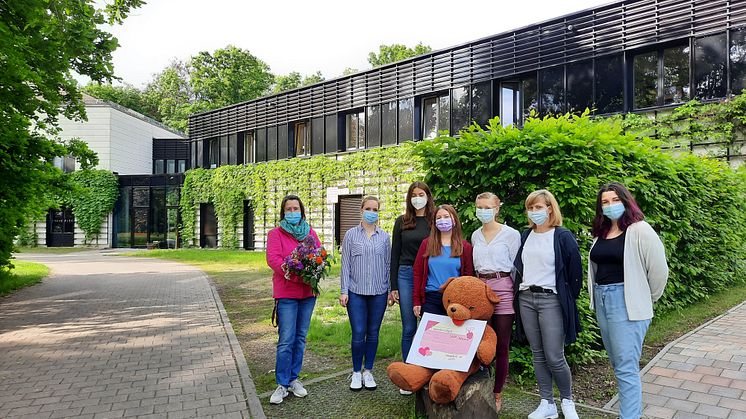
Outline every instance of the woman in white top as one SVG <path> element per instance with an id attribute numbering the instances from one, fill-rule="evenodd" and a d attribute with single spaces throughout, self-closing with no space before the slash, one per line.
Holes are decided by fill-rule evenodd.
<path id="1" fill-rule="evenodd" d="M 564 354 L 564 346 L 574 342 L 580 329 L 579 317 L 576 302 L 582 284 L 582 264 L 578 246 L 573 234 L 562 226 L 562 216 L 556 198 L 547 190 L 538 190 L 529 195 L 525 203 L 530 228 L 521 234 L 521 246 L 514 262 L 517 272 L 514 286 L 517 291 L 517 333 L 524 333 L 531 347 L 535 372 L 542 400 L 537 408 L 527 418 L 534 419 L 557 418 L 558 414 L 552 391 L 553 380 L 557 385 L 561 398 L 561 408 L 564 417 L 568 419 L 578 418 L 572 398 L 572 376 Z"/>
<path id="2" fill-rule="evenodd" d="M 482 227 L 472 233 L 473 259 L 476 276 L 484 281 L 500 297 L 500 301 L 496 306 L 491 321 L 492 327 L 497 333 L 498 338 L 496 355 L 494 392 L 497 412 L 501 410 L 502 404 L 501 393 L 508 374 L 509 356 L 509 347 L 514 317 L 513 298 L 514 291 L 512 273 L 513 263 L 520 245 L 520 234 L 517 230 L 497 221 L 501 203 L 499 198 L 493 193 L 486 192 L 478 195 L 476 199 L 476 216 L 482 223 Z"/>

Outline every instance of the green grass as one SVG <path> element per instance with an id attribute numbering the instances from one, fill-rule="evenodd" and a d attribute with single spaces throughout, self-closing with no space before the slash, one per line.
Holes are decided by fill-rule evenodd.
<path id="1" fill-rule="evenodd" d="M 49 274 L 49 268 L 42 264 L 25 261 L 13 260 L 14 269 L 10 271 L 0 270 L 0 296 L 4 296 L 16 290 L 38 283 Z"/>
<path id="2" fill-rule="evenodd" d="M 22 247 L 14 250 L 14 253 L 26 253 L 49 254 L 65 254 L 78 252 L 96 249 L 91 247 Z"/>

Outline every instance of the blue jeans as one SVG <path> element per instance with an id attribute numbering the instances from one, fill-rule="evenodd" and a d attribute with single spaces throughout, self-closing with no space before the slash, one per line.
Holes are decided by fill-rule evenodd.
<path id="1" fill-rule="evenodd" d="M 304 299 L 298 299 L 282 298 L 278 299 L 277 312 L 277 318 L 279 337 L 276 352 L 276 384 L 288 387 L 292 381 L 298 378 L 302 365 L 307 335 L 310 325 L 311 317 L 315 303 L 317 297 L 309 297 Z"/>
<path id="2" fill-rule="evenodd" d="M 433 291 L 429 291 L 425 293 L 425 301 L 421 309 L 422 314 L 426 312 L 428 313 L 446 316 L 447 313 L 442 300 L 443 296 L 443 292 Z"/>
<path id="3" fill-rule="evenodd" d="M 352 332 L 351 346 L 353 371 L 360 372 L 363 364 L 363 358 L 365 358 L 365 369 L 372 370 L 378 345 L 379 332 L 382 321 L 387 305 L 388 293 L 376 295 L 360 295 L 349 291 L 348 298 L 347 310 Z"/>
<path id="4" fill-rule="evenodd" d="M 639 364 L 643 341 L 651 320 L 629 321 L 624 296 L 624 283 L 606 285 L 594 285 L 594 299 L 596 316 L 605 348 L 609 356 L 617 380 L 620 404 L 620 415 L 621 419 L 639 419 L 642 415 L 642 389 L 639 371 Z"/>
<path id="5" fill-rule="evenodd" d="M 406 362 L 407 357 L 411 347 L 413 339 L 417 329 L 417 320 L 413 311 L 413 291 L 414 283 L 412 266 L 401 265 L 398 272 L 399 302 L 402 325 L 402 336 L 401 343 L 402 359 Z"/>

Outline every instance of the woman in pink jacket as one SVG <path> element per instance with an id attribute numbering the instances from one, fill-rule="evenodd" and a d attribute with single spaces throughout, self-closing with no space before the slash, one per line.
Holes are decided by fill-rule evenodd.
<path id="1" fill-rule="evenodd" d="M 267 239 L 267 263 L 273 271 L 273 293 L 279 336 L 276 352 L 276 364 L 275 371 L 277 387 L 270 399 L 271 404 L 280 404 L 290 391 L 297 397 L 306 397 L 307 391 L 298 379 L 302 366 L 304 351 L 312 313 L 316 299 L 309 285 L 305 283 L 298 277 L 293 275 L 286 279 L 282 266 L 285 257 L 289 256 L 304 238 L 310 235 L 314 238 L 317 247 L 321 245 L 317 235 L 310 227 L 306 220 L 304 207 L 299 197 L 295 195 L 287 195 L 282 200 L 279 226 L 269 231 Z"/>

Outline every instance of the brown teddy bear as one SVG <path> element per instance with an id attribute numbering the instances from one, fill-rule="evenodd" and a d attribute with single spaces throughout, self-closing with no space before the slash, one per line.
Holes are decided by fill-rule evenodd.
<path id="1" fill-rule="evenodd" d="M 467 320 L 488 320 L 487 325 L 473 361 L 468 372 L 463 372 L 451 370 L 436 370 L 402 362 L 394 362 L 388 366 L 387 373 L 392 382 L 401 389 L 412 391 L 418 391 L 429 382 L 429 396 L 433 402 L 441 404 L 452 402 L 457 396 L 462 385 L 467 378 L 479 370 L 480 364 L 487 365 L 491 363 L 496 353 L 497 335 L 488 322 L 494 311 L 494 305 L 498 303 L 499 299 L 485 283 L 477 278 L 468 276 L 463 276 L 449 279 L 441 288 L 443 295 L 443 303 L 447 313 L 456 326 L 460 326 Z"/>

